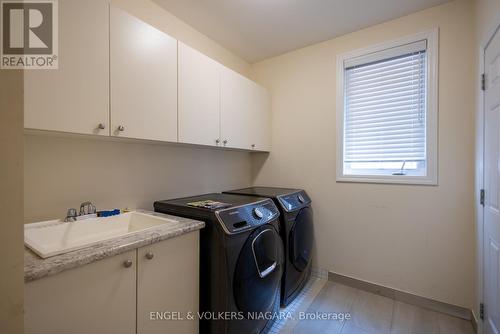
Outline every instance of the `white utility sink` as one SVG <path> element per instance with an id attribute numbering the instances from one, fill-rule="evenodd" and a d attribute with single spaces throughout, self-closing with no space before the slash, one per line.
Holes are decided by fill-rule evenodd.
<path id="1" fill-rule="evenodd" d="M 109 217 L 91 218 L 69 222 L 65 222 L 61 220 L 55 220 L 30 224 L 25 225 L 24 235 L 25 245 L 41 257 L 45 258 L 88 247 L 104 241 L 133 234 L 165 224 L 179 222 L 172 219 L 142 212 L 134 211 Z"/>

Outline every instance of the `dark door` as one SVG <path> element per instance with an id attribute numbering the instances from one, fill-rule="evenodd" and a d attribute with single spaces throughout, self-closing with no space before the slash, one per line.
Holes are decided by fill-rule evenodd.
<path id="1" fill-rule="evenodd" d="M 310 207 L 306 207 L 300 210 L 292 227 L 289 234 L 289 243 L 290 247 L 289 251 L 290 261 L 298 272 L 304 271 L 307 267 L 311 259 L 311 255 L 314 237 L 313 218 L 312 210 Z"/>
<path id="2" fill-rule="evenodd" d="M 244 313 L 251 312 L 265 312 L 272 311 L 280 290 L 280 284 L 283 267 L 283 249 L 282 242 L 277 232 L 273 226 L 269 225 L 264 225 L 253 232 L 245 243 L 239 256 L 235 269 L 233 286 L 234 288 L 234 296 L 238 309 Z"/>

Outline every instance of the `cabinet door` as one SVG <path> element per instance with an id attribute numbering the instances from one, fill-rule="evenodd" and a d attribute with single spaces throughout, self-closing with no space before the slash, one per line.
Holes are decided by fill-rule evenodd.
<path id="1" fill-rule="evenodd" d="M 178 124 L 179 138 L 179 142 L 206 145 L 217 145 L 220 140 L 220 75 L 221 65 L 199 52 L 180 42 L 178 44 L 178 73 L 179 77 L 178 84 L 178 114 L 179 120 Z"/>
<path id="2" fill-rule="evenodd" d="M 270 95 L 266 89 L 256 84 L 254 84 L 252 89 L 253 93 L 252 103 L 253 109 L 251 110 L 252 114 L 250 123 L 252 128 L 251 137 L 251 146 L 252 150 L 261 151 L 270 151 L 271 141 L 271 116 L 270 112 L 271 108 L 271 104 Z"/>
<path id="3" fill-rule="evenodd" d="M 251 150 L 266 151 L 270 150 L 270 97 L 267 90 L 252 81 L 233 71 L 223 67 L 222 73 L 221 86 L 221 137 L 223 145 L 227 147 L 237 148 Z"/>
<path id="4" fill-rule="evenodd" d="M 138 250 L 137 304 L 137 334 L 169 333 L 184 334 L 193 334 L 198 333 L 198 322 L 195 317 L 198 311 L 199 289 L 199 232 L 195 231 L 185 235 L 166 240 Z M 185 317 L 188 312 L 193 312 L 196 320 L 161 320 L 160 317 L 170 314 L 175 316 L 174 312 L 179 312 L 181 317 Z"/>
<path id="5" fill-rule="evenodd" d="M 253 101 L 252 92 L 252 82 L 241 75 L 227 68 L 223 68 L 221 82 L 221 137 L 223 146 L 227 147 L 245 149 L 251 149 L 252 141 L 252 131 L 254 131 L 251 117 L 251 113 Z"/>
<path id="6" fill-rule="evenodd" d="M 59 68 L 54 70 L 28 70 L 24 72 L 25 116 L 25 128 L 59 131 L 86 134 L 109 135 L 109 104 L 108 100 L 109 90 L 109 11 L 108 1 L 103 0 L 66 0 L 58 2 L 59 12 Z M 99 129 L 100 122 L 105 129 Z"/>
<path id="7" fill-rule="evenodd" d="M 123 137 L 164 141 L 177 141 L 177 41 L 171 37 L 129 14 L 123 10 L 111 5 L 110 21 L 110 66 L 111 80 L 110 84 L 111 102 L 111 135 Z"/>
<path id="8" fill-rule="evenodd" d="M 59 333 L 86 334 L 90 333 L 99 334 L 115 333 L 126 334 L 134 334 L 136 327 L 136 249 L 125 253 L 31 282 L 25 284 L 25 334 L 50 334 Z M 126 260 L 132 260 L 132 265 L 128 268 L 123 265 Z"/>

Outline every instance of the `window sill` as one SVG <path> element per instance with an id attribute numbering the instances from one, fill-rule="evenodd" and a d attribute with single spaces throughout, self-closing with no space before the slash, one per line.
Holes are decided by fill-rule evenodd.
<path id="1" fill-rule="evenodd" d="M 340 183 L 366 183 L 389 184 L 418 185 L 434 186 L 438 186 L 437 178 L 428 177 L 408 176 L 393 176 L 371 175 L 361 176 L 363 175 L 340 175 L 342 176 L 337 176 L 336 181 Z"/>

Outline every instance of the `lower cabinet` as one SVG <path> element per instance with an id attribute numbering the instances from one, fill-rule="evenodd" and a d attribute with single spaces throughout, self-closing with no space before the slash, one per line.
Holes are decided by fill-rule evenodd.
<path id="1" fill-rule="evenodd" d="M 66 334 L 111 333 L 134 334 L 136 327 L 136 249 L 125 253 L 25 284 L 25 334 Z M 127 261 L 132 261 L 131 266 L 127 268 L 123 265 Z"/>
<path id="2" fill-rule="evenodd" d="M 187 234 L 167 241 L 154 244 L 149 247 L 144 247 L 138 250 L 137 291 L 137 334 L 174 333 L 179 334 L 198 333 L 198 321 L 186 319 L 189 311 L 195 316 L 198 311 L 199 289 L 199 232 Z"/>
<path id="3" fill-rule="evenodd" d="M 25 284 L 25 334 L 107 334 L 111 333 L 130 334 L 171 333 L 198 333 L 198 321 L 177 320 L 168 318 L 180 318 L 188 312 L 196 313 L 198 309 L 199 232 L 193 232 L 73 269 Z"/>

